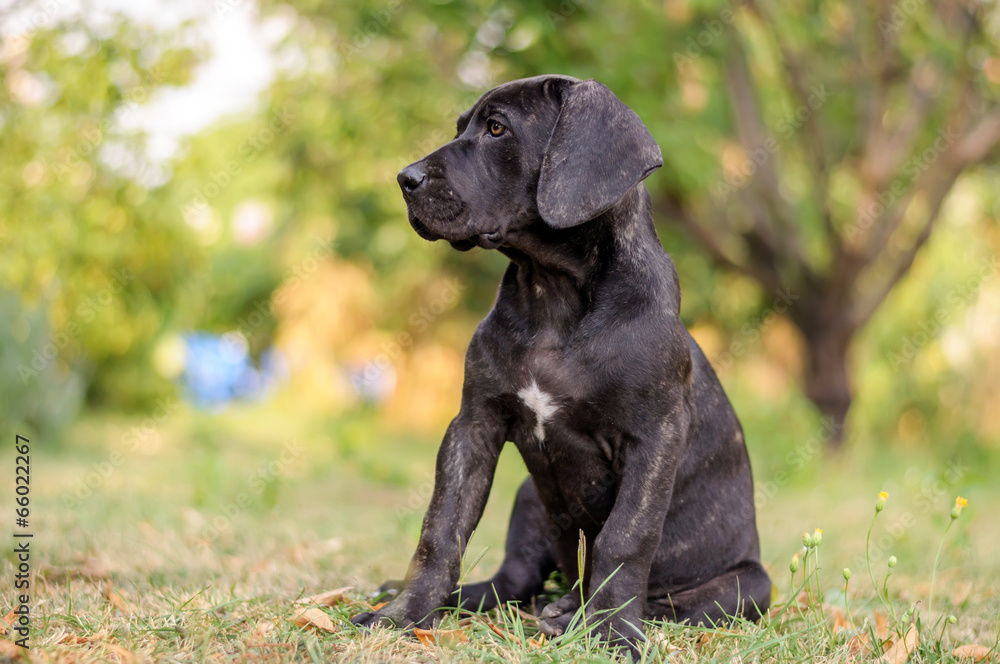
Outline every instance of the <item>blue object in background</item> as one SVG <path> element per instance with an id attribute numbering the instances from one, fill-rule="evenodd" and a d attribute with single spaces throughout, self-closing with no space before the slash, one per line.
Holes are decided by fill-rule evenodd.
<path id="1" fill-rule="evenodd" d="M 181 378 L 186 398 L 198 407 L 219 411 L 234 400 L 255 400 L 265 398 L 287 375 L 287 364 L 280 352 L 268 348 L 262 355 L 259 368 L 255 366 L 247 351 L 245 339 L 238 335 L 226 335 L 222 336 L 204 332 L 188 332 L 183 337 L 186 347 L 185 365 Z"/>
<path id="2" fill-rule="evenodd" d="M 347 377 L 358 395 L 366 404 L 377 404 L 383 402 L 391 396 L 396 384 L 396 370 L 385 354 L 374 360 L 361 364 L 352 364 L 347 367 Z"/>

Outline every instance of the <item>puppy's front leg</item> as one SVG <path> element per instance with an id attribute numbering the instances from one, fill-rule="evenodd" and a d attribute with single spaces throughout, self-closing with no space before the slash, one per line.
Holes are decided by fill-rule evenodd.
<path id="1" fill-rule="evenodd" d="M 480 417 L 468 417 L 460 414 L 449 426 L 438 453 L 434 489 L 429 507 L 424 519 L 420 539 L 406 576 L 404 588 L 396 598 L 376 612 L 365 612 L 351 619 L 356 625 L 371 626 L 381 623 L 403 628 L 430 626 L 434 621 L 436 610 L 446 605 L 448 597 L 459 581 L 461 557 L 470 536 L 480 519 L 488 497 L 500 451 L 504 441 L 504 433 L 498 422 L 490 422 Z"/>
<path id="2" fill-rule="evenodd" d="M 632 439 L 626 447 L 619 491 L 610 514 L 594 542 L 586 611 L 586 623 L 611 642 L 628 647 L 634 659 L 638 656 L 637 644 L 645 640 L 641 626 L 651 565 L 659 544 L 664 520 L 669 507 L 680 453 L 689 421 L 679 406 L 675 411 L 650 432 Z M 562 633 L 572 618 L 572 612 L 563 611 L 558 603 L 542 612 L 541 631 L 555 635 Z"/>

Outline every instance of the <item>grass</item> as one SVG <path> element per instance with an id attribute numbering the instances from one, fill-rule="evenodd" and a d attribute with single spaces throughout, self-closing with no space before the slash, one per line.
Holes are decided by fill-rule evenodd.
<path id="1" fill-rule="evenodd" d="M 291 407 L 243 408 L 213 418 L 182 409 L 143 430 L 143 420 L 91 415 L 74 426 L 60 448 L 32 441 L 32 662 L 166 661 L 203 662 L 366 661 L 611 661 L 614 656 L 579 628 L 558 641 L 539 641 L 529 607 L 508 607 L 486 614 L 448 614 L 442 623 L 442 643 L 424 642 L 389 631 L 359 634 L 347 619 L 368 605 L 379 582 L 401 576 L 414 546 L 431 485 L 435 442 L 419 436 L 377 430 L 367 413 L 325 422 L 298 416 Z M 788 473 L 780 448 L 762 449 L 751 440 L 759 491 L 758 517 L 763 559 L 777 587 L 776 615 L 760 623 L 705 627 L 647 624 L 646 661 L 877 661 L 881 643 L 905 637 L 915 616 L 919 623 L 919 641 L 910 662 L 951 662 L 956 645 L 997 643 L 1000 534 L 995 527 L 1000 495 L 991 464 L 935 460 L 930 453 L 881 451 L 861 444 L 840 457 L 813 456 L 799 473 Z M 500 562 L 508 512 L 524 470 L 514 450 L 505 450 L 487 511 L 467 553 L 469 581 L 487 577 Z M 350 585 L 342 603 L 319 609 L 331 619 L 335 632 L 299 626 L 290 620 L 299 598 Z M 0 564 L 3 612 L 14 605 L 11 547 Z M 879 490 L 891 495 L 873 526 L 866 559 L 866 536 Z M 822 542 L 802 553 L 802 533 L 823 528 Z M 954 522 L 949 514 L 958 493 L 970 502 Z M 793 576 L 788 565 L 797 552 L 799 568 Z M 933 614 L 927 611 L 933 576 Z M 865 633 L 871 646 L 859 649 Z M 845 585 L 843 567 L 853 572 Z"/>

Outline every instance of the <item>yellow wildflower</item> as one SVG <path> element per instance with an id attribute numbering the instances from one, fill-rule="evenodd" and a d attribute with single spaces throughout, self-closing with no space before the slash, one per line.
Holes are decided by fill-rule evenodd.
<path id="1" fill-rule="evenodd" d="M 968 502 L 964 497 L 960 496 L 956 497 L 954 506 L 951 512 L 951 517 L 953 520 L 959 517 L 963 509 L 967 506 Z"/>

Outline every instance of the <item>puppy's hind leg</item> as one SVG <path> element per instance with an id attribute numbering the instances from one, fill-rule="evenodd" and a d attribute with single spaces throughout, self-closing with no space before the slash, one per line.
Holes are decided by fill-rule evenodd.
<path id="1" fill-rule="evenodd" d="M 769 609 L 772 586 L 771 581 L 763 567 L 757 561 L 744 561 L 726 572 L 696 587 L 662 596 L 647 598 L 646 618 L 707 625 L 725 623 L 737 616 L 756 622 Z"/>
<path id="2" fill-rule="evenodd" d="M 546 538 L 547 515 L 530 476 L 521 486 L 515 500 L 506 540 L 504 561 L 492 579 L 482 582 L 462 585 L 451 594 L 450 606 L 457 606 L 460 600 L 462 608 L 485 611 L 495 607 L 499 603 L 514 601 L 529 602 L 533 596 L 540 594 L 548 577 L 557 568 L 553 543 Z"/>

